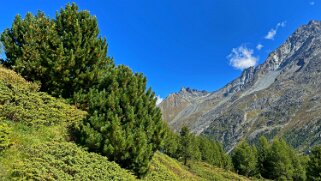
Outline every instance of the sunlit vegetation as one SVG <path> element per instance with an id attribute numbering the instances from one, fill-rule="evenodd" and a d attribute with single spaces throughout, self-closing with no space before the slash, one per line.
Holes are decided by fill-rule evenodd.
<path id="1" fill-rule="evenodd" d="M 309 157 L 298 153 L 281 138 L 275 138 L 271 143 L 263 136 L 257 145 L 251 145 L 245 140 L 236 145 L 231 154 L 227 154 L 220 143 L 202 135 L 194 135 L 187 127 L 183 127 L 179 133 L 175 133 L 163 122 L 160 110 L 156 105 L 156 97 L 151 88 L 147 88 L 147 79 L 143 74 L 134 72 L 129 68 L 123 65 L 116 66 L 113 61 L 107 54 L 107 44 L 105 38 L 100 37 L 97 20 L 87 11 L 80 11 L 76 4 L 68 5 L 57 13 L 53 20 L 40 11 L 35 15 L 29 13 L 24 17 L 16 16 L 11 28 L 6 29 L 1 35 L 6 60 L 1 60 L 0 75 L 0 178 L 7 180 L 133 180 L 141 179 L 148 180 L 236 180 L 261 179 L 284 180 L 320 180 L 321 151 L 320 147 L 313 148 Z"/>

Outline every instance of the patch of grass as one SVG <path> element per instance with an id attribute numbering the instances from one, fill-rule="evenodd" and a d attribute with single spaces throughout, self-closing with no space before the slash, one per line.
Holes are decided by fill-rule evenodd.
<path id="1" fill-rule="evenodd" d="M 159 152 L 156 152 L 154 156 L 150 166 L 150 171 L 144 179 L 144 180 L 148 181 L 151 180 L 155 181 L 166 180 L 171 180 L 176 181 L 183 180 L 187 180 L 187 179 L 192 181 L 195 180 L 201 180 L 201 178 L 188 171 L 188 168 L 182 165 L 181 163 L 174 159 L 166 155 Z"/>
<path id="2" fill-rule="evenodd" d="M 190 164 L 190 171 L 201 178 L 205 180 L 218 181 L 229 181 L 233 180 L 246 181 L 251 179 L 239 175 L 233 172 L 225 170 L 221 168 L 216 167 L 203 162 L 192 162 L 194 163 Z"/>
<path id="3" fill-rule="evenodd" d="M 154 156 L 150 168 L 150 173 L 143 180 L 151 180 L 155 181 L 162 180 L 167 180 L 182 181 L 189 180 L 193 181 L 193 180 L 197 181 L 202 180 L 229 181 L 233 180 L 246 181 L 251 179 L 241 176 L 233 172 L 222 169 L 203 162 L 195 162 L 193 161 L 188 164 L 188 166 L 184 166 L 183 164 L 176 160 L 167 156 L 167 155 L 157 152 Z"/>

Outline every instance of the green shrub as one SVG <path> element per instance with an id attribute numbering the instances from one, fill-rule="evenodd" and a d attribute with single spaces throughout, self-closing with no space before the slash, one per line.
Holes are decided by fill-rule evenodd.
<path id="1" fill-rule="evenodd" d="M 30 148 L 26 150 L 28 156 L 23 161 L 24 164 L 20 167 L 15 169 L 11 174 L 12 178 L 18 177 L 27 180 L 60 180 L 135 180 L 135 177 L 129 172 L 123 169 L 114 162 L 110 162 L 107 158 L 94 153 L 89 153 L 72 143 L 62 142 L 63 143 L 55 142 L 50 142 L 52 143 L 41 144 Z"/>
<path id="2" fill-rule="evenodd" d="M 60 99 L 56 99 L 52 97 L 45 93 L 37 92 L 36 85 L 28 82 L 24 80 L 19 76 L 13 72 L 6 69 L 0 67 L 0 75 L 4 76 L 0 78 L 0 119 L 5 119 L 10 120 L 16 122 L 23 122 L 30 126 L 37 125 L 52 125 L 56 124 L 60 122 L 65 122 L 69 123 L 81 121 L 85 116 L 86 112 L 78 110 L 73 106 L 66 104 L 64 100 Z"/>
<path id="3" fill-rule="evenodd" d="M 10 134 L 12 130 L 11 129 L 7 124 L 3 123 L 2 124 L 0 119 L 0 153 L 4 150 L 9 147 L 11 143 L 10 140 Z"/>

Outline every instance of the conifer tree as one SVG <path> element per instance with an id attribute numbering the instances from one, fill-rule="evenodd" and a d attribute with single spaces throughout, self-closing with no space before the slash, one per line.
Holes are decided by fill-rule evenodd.
<path id="1" fill-rule="evenodd" d="M 200 136 L 198 137 L 199 141 L 199 147 L 201 154 L 201 160 L 214 165 L 216 161 L 220 156 L 218 153 L 218 151 L 214 142 L 210 141 L 210 140 L 203 136 Z M 217 159 L 215 157 L 219 157 Z"/>
<path id="2" fill-rule="evenodd" d="M 82 90 L 88 91 L 89 87 L 96 83 L 97 78 L 108 67 L 113 66 L 112 60 L 106 56 L 107 52 L 107 45 L 105 39 L 98 37 L 99 31 L 97 21 L 95 17 L 90 15 L 88 11 L 79 11 L 75 4 L 68 4 L 65 8 L 60 10 L 56 15 L 56 19 L 51 19 L 42 12 L 39 11 L 35 16 L 29 13 L 23 18 L 17 15 L 10 29 L 6 29 L 1 35 L 1 41 L 3 42 L 6 58 L 4 65 L 13 69 L 30 81 L 37 81 L 41 83 L 41 90 L 49 93 L 55 96 L 61 96 L 65 98 L 71 98 L 75 92 Z"/>
<path id="3" fill-rule="evenodd" d="M 187 161 L 192 158 L 192 137 L 190 132 L 188 128 L 188 127 L 185 126 L 181 128 L 180 135 L 180 149 L 179 151 L 184 163 L 184 165 L 187 165 Z"/>
<path id="4" fill-rule="evenodd" d="M 269 177 L 269 172 L 271 165 L 269 165 L 268 158 L 270 149 L 270 145 L 268 141 L 265 136 L 261 136 L 259 139 L 259 144 L 257 149 L 258 151 L 258 170 L 263 177 L 265 178 Z"/>
<path id="5" fill-rule="evenodd" d="M 166 132 L 166 138 L 164 142 L 164 144 L 162 149 L 164 152 L 166 154 L 173 158 L 179 158 L 178 152 L 179 144 L 179 135 L 175 133 L 168 127 L 166 127 L 167 131 Z"/>
<path id="6" fill-rule="evenodd" d="M 253 176 L 257 174 L 257 151 L 255 147 L 250 145 L 249 144 L 247 141 L 243 141 L 233 150 L 232 155 L 232 161 L 235 169 L 239 174 L 247 176 Z"/>
<path id="7" fill-rule="evenodd" d="M 191 134 L 191 159 L 199 161 L 199 159 L 200 161 L 202 156 L 201 154 L 200 147 L 200 143 L 198 138 L 199 137 L 193 134 Z"/>
<path id="8" fill-rule="evenodd" d="M 307 171 L 307 176 L 308 180 L 316 181 L 320 181 L 321 179 L 321 146 L 315 146 L 311 151 L 311 153 L 309 157 L 310 158 L 308 162 Z"/>
<path id="9" fill-rule="evenodd" d="M 160 110 L 156 105 L 156 100 L 155 95 L 150 89 L 146 91 L 146 78 L 141 74 L 135 74 L 128 68 L 124 66 L 120 66 L 112 70 L 111 75 L 107 75 L 100 80 L 99 84 L 90 90 L 88 95 L 89 111 L 89 115 L 78 128 L 78 135 L 80 143 L 89 148 L 90 151 L 98 152 L 121 165 L 121 166 L 132 170 L 139 176 L 143 176 L 148 170 L 149 163 L 155 151 L 159 149 L 164 138 L 166 129 L 164 123 L 161 118 L 161 114 Z"/>
<path id="10" fill-rule="evenodd" d="M 294 168 L 293 168 L 291 156 L 291 152 L 290 148 L 283 139 L 279 138 L 281 139 L 276 138 L 273 142 L 270 148 L 270 150 L 267 159 L 268 164 L 267 171 L 270 174 L 266 177 L 270 179 L 283 180 L 292 180 Z"/>

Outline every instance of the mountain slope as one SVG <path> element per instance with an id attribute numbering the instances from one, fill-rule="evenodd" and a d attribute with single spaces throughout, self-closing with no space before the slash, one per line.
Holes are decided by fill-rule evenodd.
<path id="1" fill-rule="evenodd" d="M 13 71 L 4 68 L 0 66 L 0 180 L 139 180 L 130 172 L 122 168 L 114 162 L 108 161 L 108 158 L 95 153 L 90 153 L 77 145 L 71 141 L 72 138 L 69 133 L 69 128 L 72 124 L 82 120 L 87 113 L 67 104 L 65 100 L 61 99 L 57 99 L 45 93 L 38 91 L 38 85 L 24 80 Z M 201 162 L 193 162 L 190 167 L 185 166 L 176 160 L 164 154 L 157 152 L 154 156 L 150 166 L 150 173 L 142 180 L 233 180 L 250 180 L 247 178 L 236 174 Z"/>
<path id="2" fill-rule="evenodd" d="M 186 93 L 181 91 L 176 95 L 176 99 L 170 99 L 172 95 L 165 99 L 160 105 L 162 111 L 165 119 L 173 129 L 178 130 L 184 125 L 189 126 L 194 133 L 201 134 L 206 134 L 214 137 L 224 143 L 227 150 L 231 150 L 239 140 L 246 138 L 255 142 L 259 135 L 264 135 L 271 138 L 276 135 L 284 136 L 290 144 L 303 150 L 320 142 L 321 129 L 320 125 L 321 121 L 321 21 L 311 21 L 306 25 L 302 26 L 295 31 L 281 46 L 270 54 L 264 63 L 255 68 L 251 67 L 243 71 L 241 76 L 217 91 L 201 96 L 194 97 L 197 101 L 189 104 L 176 113 L 172 113 L 171 110 L 176 110 L 176 106 L 173 102 L 181 102 L 180 97 L 184 97 Z"/>

